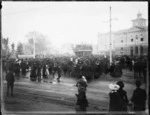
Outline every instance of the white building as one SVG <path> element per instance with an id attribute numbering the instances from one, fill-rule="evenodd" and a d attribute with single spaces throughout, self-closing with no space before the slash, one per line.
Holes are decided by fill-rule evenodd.
<path id="1" fill-rule="evenodd" d="M 148 27 L 146 25 L 146 19 L 142 18 L 142 14 L 139 12 L 136 19 L 132 20 L 133 26 L 130 28 L 118 31 L 112 33 L 112 47 L 113 55 L 134 55 L 138 56 L 143 55 L 147 55 L 148 53 Z M 110 34 L 108 33 L 104 33 L 106 34 L 99 34 L 98 43 L 98 50 L 99 54 L 108 54 L 110 50 Z"/>

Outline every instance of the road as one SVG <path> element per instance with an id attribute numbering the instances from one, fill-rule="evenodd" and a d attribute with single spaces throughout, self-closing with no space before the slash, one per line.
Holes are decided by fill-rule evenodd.
<path id="1" fill-rule="evenodd" d="M 75 87 L 76 81 L 77 80 L 69 77 L 63 76 L 62 75 L 61 81 L 63 82 L 57 83 L 56 80 L 56 76 L 53 84 L 45 82 L 33 82 L 29 80 L 29 73 L 25 76 L 15 80 L 14 93 L 14 97 L 8 97 L 4 94 L 6 94 L 6 81 L 3 81 L 3 103 L 3 110 L 5 110 L 5 112 L 34 112 L 62 112 L 68 112 L 75 113 L 75 106 L 76 100 L 75 93 L 77 93 L 77 87 Z M 111 75 L 103 75 L 98 79 L 94 80 L 88 84 L 87 93 L 87 98 L 89 103 L 89 107 L 87 109 L 88 112 L 97 112 L 108 111 L 109 99 L 108 94 L 110 91 L 108 87 L 109 83 L 115 83 L 120 80 L 124 81 L 125 85 L 125 89 L 127 92 L 129 100 L 135 87 L 134 84 L 135 79 L 134 81 L 132 74 L 128 73 L 130 75 L 124 75 L 120 78 L 113 78 L 109 76 Z M 145 87 L 145 85 L 142 86 Z"/>

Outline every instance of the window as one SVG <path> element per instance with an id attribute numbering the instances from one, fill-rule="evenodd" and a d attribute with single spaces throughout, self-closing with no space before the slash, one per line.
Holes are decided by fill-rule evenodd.
<path id="1" fill-rule="evenodd" d="M 121 47 L 121 49 L 120 53 L 123 54 L 123 47 Z"/>
<path id="2" fill-rule="evenodd" d="M 143 55 L 143 50 L 144 52 L 143 47 L 143 46 L 140 46 L 140 55 Z"/>
<path id="3" fill-rule="evenodd" d="M 143 37 L 142 39 L 141 37 L 141 41 L 144 41 Z"/>
<path id="4" fill-rule="evenodd" d="M 133 39 L 131 39 L 131 42 L 133 42 Z"/>
<path id="5" fill-rule="evenodd" d="M 138 47 L 135 47 L 135 53 L 137 56 L 138 52 Z"/>
<path id="6" fill-rule="evenodd" d="M 130 50 L 130 55 L 133 56 L 133 47 L 131 47 Z"/>

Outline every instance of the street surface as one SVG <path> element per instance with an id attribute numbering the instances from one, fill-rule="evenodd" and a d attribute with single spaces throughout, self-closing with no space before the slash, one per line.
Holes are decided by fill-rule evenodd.
<path id="1" fill-rule="evenodd" d="M 7 81 L 3 80 L 3 85 L 2 89 L 3 89 L 2 103 L 3 107 L 2 109 L 6 112 L 48 112 L 46 113 L 52 112 L 63 113 L 61 112 L 75 113 L 76 96 L 74 95 L 77 93 L 77 89 L 76 85 L 77 79 L 66 76 L 63 75 L 60 80 L 62 81 L 59 83 L 56 81 L 57 75 L 55 77 L 53 81 L 53 84 L 48 82 L 47 80 L 43 80 L 40 82 L 34 81 L 30 81 L 29 77 L 30 73 L 28 72 L 25 77 L 21 75 L 20 79 L 15 78 L 14 91 L 14 97 L 8 96 L 6 96 L 6 82 Z M 133 77 L 133 72 L 129 72 L 128 70 L 123 70 L 123 74 L 121 78 L 114 78 L 109 75 L 102 75 L 99 79 L 95 79 L 88 83 L 87 92 L 87 98 L 89 103 L 89 107 L 87 108 L 87 112 L 104 112 L 108 111 L 109 103 L 109 99 L 108 94 L 111 90 L 107 86 L 111 83 L 115 83 L 120 80 L 124 81 L 125 85 L 124 89 L 127 91 L 128 98 L 130 99 L 132 95 L 132 93 L 135 88 L 134 82 L 135 82 L 134 78 Z M 145 88 L 145 84 L 143 84 L 142 87 Z"/>

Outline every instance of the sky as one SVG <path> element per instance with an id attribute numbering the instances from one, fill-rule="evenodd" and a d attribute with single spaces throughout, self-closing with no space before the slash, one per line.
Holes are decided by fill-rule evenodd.
<path id="1" fill-rule="evenodd" d="M 148 2 L 110 2 L 109 1 L 105 2 L 67 2 L 29 2 L 24 2 L 2 1 L 2 36 L 9 39 L 10 44 L 13 43 L 17 44 L 19 42 L 26 42 L 27 38 L 25 37 L 28 33 L 33 31 L 37 31 L 41 33 L 46 36 L 51 43 L 56 47 L 60 47 L 65 44 L 69 43 L 78 44 L 82 43 L 97 44 L 98 40 L 98 33 L 104 33 L 109 32 L 110 28 L 109 29 L 110 9 L 109 9 L 111 5 L 112 30 L 115 31 L 132 27 L 131 19 L 132 20 L 136 18 L 139 11 L 142 13 L 142 18 L 148 19 Z"/>

